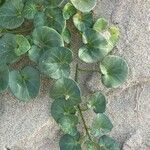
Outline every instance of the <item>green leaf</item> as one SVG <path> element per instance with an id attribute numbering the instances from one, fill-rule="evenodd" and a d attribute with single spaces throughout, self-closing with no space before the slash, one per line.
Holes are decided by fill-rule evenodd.
<path id="1" fill-rule="evenodd" d="M 37 1 L 33 0 L 29 0 L 31 1 L 27 1 L 25 4 L 24 11 L 23 9 L 23 14 L 26 19 L 33 19 L 35 15 L 38 11 L 38 8 Z"/>
<path id="2" fill-rule="evenodd" d="M 92 124 L 91 133 L 92 135 L 96 137 L 105 135 L 106 133 L 110 132 L 113 127 L 112 123 L 111 122 L 108 117 L 104 114 L 97 114 L 97 115 Z"/>
<path id="3" fill-rule="evenodd" d="M 75 13 L 76 15 L 77 10 L 75 8 L 72 4 L 68 2 L 64 7 L 63 10 L 63 16 L 65 20 L 67 20 L 71 18 Z"/>
<path id="4" fill-rule="evenodd" d="M 39 65 L 41 72 L 42 72 L 48 76 L 55 79 L 58 79 L 62 77 L 68 77 L 70 74 L 70 66 L 69 66 L 72 60 L 72 53 L 68 48 L 60 47 L 56 47 L 52 48 L 48 50 L 41 56 L 39 61 Z"/>
<path id="5" fill-rule="evenodd" d="M 64 46 L 64 43 L 62 38 L 60 34 L 55 30 L 46 26 L 41 26 L 37 28 L 33 31 L 33 41 L 35 45 L 34 48 L 33 46 L 29 52 L 29 55 L 30 59 L 35 61 L 39 60 L 39 56 L 40 56 L 47 50 L 53 47 L 59 47 Z M 36 57 L 34 56 L 35 54 L 36 56 Z M 37 52 L 36 50 L 37 48 Z"/>
<path id="6" fill-rule="evenodd" d="M 21 101 L 25 101 L 23 102 L 29 101 L 29 100 L 34 98 L 37 97 L 38 93 L 39 93 L 40 83 L 40 76 L 39 72 L 35 69 L 29 66 L 26 67 L 19 71 L 17 70 L 11 71 L 9 75 L 9 86 L 11 91 L 14 95 L 17 98 Z"/>
<path id="7" fill-rule="evenodd" d="M 99 144 L 92 141 L 86 141 L 86 144 L 85 142 L 87 150 L 101 150 Z"/>
<path id="8" fill-rule="evenodd" d="M 66 42 L 68 45 L 71 41 L 71 34 L 68 28 L 64 28 L 63 32 L 62 33 L 62 37 L 65 43 Z"/>
<path id="9" fill-rule="evenodd" d="M 100 49 L 107 45 L 107 41 L 103 35 L 96 31 L 92 29 L 90 29 L 86 30 L 83 34 L 83 39 L 85 44 L 89 44 L 87 45 L 94 48 L 100 48 Z"/>
<path id="10" fill-rule="evenodd" d="M 89 103 L 89 107 L 92 108 L 93 108 L 94 112 L 97 113 L 104 113 L 106 109 L 106 100 L 105 96 L 101 93 L 99 92 L 97 92 L 93 94 L 92 95 L 89 100 L 90 102 Z"/>
<path id="11" fill-rule="evenodd" d="M 0 55 L 1 63 L 13 63 L 19 59 L 19 55 L 20 56 L 25 53 L 30 49 L 30 45 L 27 39 L 22 35 L 6 34 L 0 39 Z"/>
<path id="12" fill-rule="evenodd" d="M 127 79 L 128 73 L 128 66 L 126 62 L 126 61 L 121 58 L 117 56 L 110 55 L 110 56 L 105 57 L 103 61 L 101 62 L 100 67 L 102 74 L 102 82 L 105 86 L 110 88 L 111 87 L 117 87 L 121 84 Z"/>
<path id="13" fill-rule="evenodd" d="M 39 12 L 35 14 L 34 17 L 33 24 L 34 22 L 34 27 L 37 28 L 38 27 L 47 25 L 47 20 L 46 16 L 44 12 Z"/>
<path id="14" fill-rule="evenodd" d="M 17 46 L 15 50 L 16 55 L 19 56 L 23 55 L 24 54 L 31 48 L 30 44 L 26 38 L 22 35 L 16 35 L 16 42 Z"/>
<path id="15" fill-rule="evenodd" d="M 117 141 L 112 138 L 105 135 L 103 136 L 99 139 L 99 144 L 102 150 L 120 150 L 120 147 Z"/>
<path id="16" fill-rule="evenodd" d="M 77 130 L 76 125 L 78 124 L 78 120 L 77 116 L 73 115 L 66 115 L 64 116 L 58 120 L 58 123 L 60 127 L 65 134 L 69 134 L 73 136 L 75 136 L 78 131 Z"/>
<path id="17" fill-rule="evenodd" d="M 80 90 L 76 82 L 71 79 L 65 78 L 61 78 L 63 79 L 58 79 L 53 86 L 50 92 L 50 94 L 51 98 L 56 99 L 62 98 L 66 100 L 69 104 L 73 106 L 79 104 L 81 101 L 81 95 Z"/>
<path id="18" fill-rule="evenodd" d="M 61 138 L 59 144 L 60 146 L 60 150 L 81 150 L 81 145 L 79 143 L 73 136 L 67 134 L 62 137 Z"/>
<path id="19" fill-rule="evenodd" d="M 2 65 L 1 63 L 0 70 L 0 93 L 4 91 L 8 86 L 9 76 L 9 69 L 7 65 Z"/>
<path id="20" fill-rule="evenodd" d="M 99 18 L 95 23 L 93 27 L 93 29 L 99 32 L 101 32 L 105 30 L 107 28 L 108 24 L 107 20 L 103 18 Z"/>
<path id="21" fill-rule="evenodd" d="M 89 12 L 96 6 L 97 0 L 71 0 L 72 4 L 74 5 L 76 9 L 80 10 L 82 12 Z"/>
<path id="22" fill-rule="evenodd" d="M 82 13 L 81 12 L 77 13 L 77 14 L 73 16 L 73 22 L 75 26 L 79 31 L 83 32 L 89 29 L 90 28 L 92 28 L 93 24 L 93 17 L 92 13 Z"/>
<path id="23" fill-rule="evenodd" d="M 48 21 L 48 25 L 56 30 L 61 34 L 66 25 L 66 22 L 64 18 L 63 19 L 63 14 L 61 9 L 59 8 L 47 8 L 46 10 L 46 14 Z"/>
<path id="24" fill-rule="evenodd" d="M 24 5 L 22 1 L 23 0 L 8 0 L 10 1 L 6 1 L 2 6 L 0 9 L 0 26 L 4 28 L 10 29 L 14 29 L 20 26 L 21 26 L 21 25 L 24 21 L 24 19 L 22 13 Z"/>
<path id="25" fill-rule="evenodd" d="M 63 1 L 64 0 L 49 0 L 49 3 L 50 7 L 56 7 L 60 5 Z"/>
<path id="26" fill-rule="evenodd" d="M 75 108 L 68 103 L 67 102 L 65 99 L 57 99 L 59 100 L 54 100 L 54 102 L 52 104 L 51 109 L 51 113 L 56 122 L 58 122 L 59 119 L 66 115 L 73 114 L 75 114 L 76 111 Z"/>
<path id="27" fill-rule="evenodd" d="M 105 49 L 101 48 L 97 48 L 91 47 L 87 45 L 82 46 L 79 50 L 78 55 L 81 60 L 87 63 L 95 63 L 102 60 L 107 54 L 107 50 L 106 52 Z"/>

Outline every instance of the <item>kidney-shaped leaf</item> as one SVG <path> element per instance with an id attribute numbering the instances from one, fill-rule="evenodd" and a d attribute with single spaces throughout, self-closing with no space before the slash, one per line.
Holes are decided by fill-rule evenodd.
<path id="1" fill-rule="evenodd" d="M 8 86 L 9 76 L 9 70 L 7 65 L 2 65 L 1 63 L 0 70 L 0 93 L 5 90 Z"/>
<path id="2" fill-rule="evenodd" d="M 97 48 L 102 48 L 107 45 L 107 41 L 105 37 L 101 34 L 95 30 L 93 29 L 90 29 L 86 30 L 83 34 L 83 41 L 84 43 L 89 45 L 90 47 Z"/>
<path id="3" fill-rule="evenodd" d="M 60 47 L 55 47 L 53 48 L 52 48 L 46 51 L 40 58 L 39 62 L 40 70 L 45 74 L 52 78 L 57 79 L 61 78 L 62 77 L 68 77 L 70 73 L 70 66 L 69 66 L 72 60 L 72 53 L 68 48 Z"/>
<path id="4" fill-rule="evenodd" d="M 80 141 L 75 140 L 77 139 L 72 136 L 67 134 L 62 137 L 61 138 L 59 143 L 60 147 L 60 150 L 81 150 L 81 146 L 79 142 Z"/>
<path id="5" fill-rule="evenodd" d="M 24 19 L 22 13 L 24 5 L 22 1 L 23 0 L 9 0 L 5 2 L 0 9 L 0 26 L 4 28 L 10 29 L 14 29 L 20 26 L 21 26 L 21 25 L 24 21 Z"/>
<path id="6" fill-rule="evenodd" d="M 30 45 L 27 39 L 22 35 L 6 34 L 0 39 L 0 55 L 1 63 L 12 63 L 17 60 L 18 60 L 19 56 L 20 56 L 25 53 L 30 49 Z"/>
<path id="7" fill-rule="evenodd" d="M 76 111 L 75 108 L 68 103 L 67 102 L 65 99 L 57 99 L 59 100 L 54 100 L 54 102 L 52 104 L 51 109 L 51 113 L 56 122 L 58 122 L 59 119 L 66 115 L 73 114 L 75 114 Z"/>
<path id="8" fill-rule="evenodd" d="M 60 78 L 62 79 L 58 79 L 53 86 L 50 92 L 50 94 L 51 98 L 56 99 L 63 98 L 71 105 L 76 105 L 80 103 L 81 101 L 81 95 L 80 90 L 76 82 L 70 79 L 66 78 Z"/>
<path id="9" fill-rule="evenodd" d="M 26 67 L 19 71 L 15 70 L 16 71 L 11 71 L 9 75 L 9 86 L 11 91 L 14 95 L 17 98 L 21 101 L 25 101 L 25 102 L 36 97 L 38 95 L 40 86 L 40 76 L 39 72 L 35 69 L 29 66 Z"/>
<path id="10" fill-rule="evenodd" d="M 71 0 L 72 4 L 74 5 L 76 9 L 80 10 L 82 12 L 89 12 L 96 6 L 97 0 Z"/>
<path id="11" fill-rule="evenodd" d="M 96 137 L 105 135 L 106 133 L 110 132 L 113 127 L 113 126 L 109 118 L 104 114 L 97 114 L 97 115 L 92 124 L 91 130 L 91 134 L 95 136 Z"/>
<path id="12" fill-rule="evenodd" d="M 87 63 L 94 63 L 100 61 L 107 55 L 107 51 L 104 51 L 106 50 L 102 48 L 98 48 L 90 47 L 89 45 L 85 45 L 79 49 L 78 55 L 81 60 Z"/>
<path id="13" fill-rule="evenodd" d="M 63 10 L 63 16 L 65 20 L 71 19 L 69 18 L 71 17 L 76 13 L 76 9 L 75 8 L 72 4 L 68 2 L 64 7 Z"/>
<path id="14" fill-rule="evenodd" d="M 108 150 L 120 150 L 120 147 L 118 142 L 114 139 L 105 135 L 103 136 L 99 139 L 99 144 L 101 148 L 101 149 Z"/>
<path id="15" fill-rule="evenodd" d="M 37 61 L 41 55 L 42 55 L 44 51 L 48 50 L 50 48 L 55 47 L 59 47 L 64 46 L 64 43 L 62 38 L 60 34 L 55 30 L 46 26 L 40 26 L 34 30 L 33 33 L 33 41 L 36 46 L 32 47 L 30 51 L 29 52 L 29 58 L 32 60 Z M 36 56 L 36 57 L 34 56 L 35 54 Z M 37 52 L 36 50 L 37 48 Z"/>
<path id="16" fill-rule="evenodd" d="M 93 17 L 92 13 L 79 13 L 81 12 L 77 13 L 77 14 L 73 16 L 73 22 L 75 26 L 79 31 L 83 32 L 89 29 L 90 28 L 92 28 L 93 24 Z"/>
<path id="17" fill-rule="evenodd" d="M 89 103 L 89 107 L 92 108 L 93 108 L 94 112 L 97 113 L 104 113 L 106 108 L 106 100 L 105 96 L 101 93 L 99 92 L 97 92 L 93 94 L 92 95 L 89 100 L 90 102 Z"/>
<path id="18" fill-rule="evenodd" d="M 105 57 L 103 61 L 101 62 L 100 67 L 102 74 L 102 80 L 103 84 L 107 87 L 117 87 L 121 84 L 127 79 L 128 73 L 128 66 L 126 62 L 126 61 L 121 58 L 117 56 L 110 55 L 110 56 Z"/>

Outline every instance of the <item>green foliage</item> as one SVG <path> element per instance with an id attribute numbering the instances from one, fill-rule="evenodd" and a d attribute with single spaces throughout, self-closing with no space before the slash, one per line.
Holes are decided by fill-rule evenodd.
<path id="1" fill-rule="evenodd" d="M 83 145 L 85 146 L 87 150 L 119 150 L 120 148 L 118 143 L 113 139 L 105 135 L 111 131 L 113 126 L 109 118 L 105 114 L 107 100 L 103 93 L 98 91 L 88 97 L 88 101 L 84 102 L 82 101 L 84 96 L 81 91 L 79 85 L 79 75 L 83 72 L 96 72 L 100 74 L 103 85 L 109 88 L 120 86 L 127 78 L 129 69 L 126 61 L 119 57 L 111 54 L 116 45 L 119 40 L 120 32 L 116 26 L 109 24 L 105 18 L 94 19 L 92 9 L 96 6 L 97 0 L 73 0 L 69 1 L 57 0 L 1 0 L 0 3 L 0 93 L 7 89 L 20 101 L 27 102 L 37 97 L 39 93 L 40 85 L 40 75 L 44 74 L 49 80 L 53 79 L 53 85 L 50 90 L 50 96 L 53 100 L 50 111 L 52 116 L 59 126 L 65 135 L 61 137 L 59 144 L 60 146 L 60 150 L 81 150 Z M 74 53 L 73 48 L 71 45 L 74 35 L 72 33 L 72 24 L 76 28 L 75 33 L 78 29 L 78 33 L 82 38 L 83 43 L 76 54 L 78 54 L 79 59 L 86 63 L 96 63 L 100 66 L 95 70 L 80 68 L 79 64 L 77 63 L 75 69 L 70 67 L 74 65 Z M 83 112 L 90 109 L 93 110 L 96 116 L 93 120 L 91 126 L 87 126 L 87 121 L 84 117 Z M 27 57 L 32 61 L 28 64 L 34 64 L 35 67 L 22 65 L 21 60 Z M 80 133 L 78 130 L 78 124 L 83 122 L 84 133 Z M 18 69 L 14 70 L 14 66 L 18 66 L 18 63 L 22 69 Z M 75 79 L 71 79 L 74 72 L 75 74 Z M 76 58 L 75 58 L 76 62 L 80 62 Z"/>

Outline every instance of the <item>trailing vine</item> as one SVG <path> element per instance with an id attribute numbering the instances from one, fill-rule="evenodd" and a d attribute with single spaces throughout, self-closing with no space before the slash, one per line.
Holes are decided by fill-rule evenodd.
<path id="1" fill-rule="evenodd" d="M 51 108 L 51 114 L 60 127 L 64 134 L 61 138 L 59 144 L 61 150 L 79 150 L 83 149 L 90 150 L 119 150 L 120 147 L 116 140 L 107 135 L 113 128 L 111 121 L 105 113 L 107 102 L 106 97 L 99 91 L 92 94 L 86 103 L 83 100 L 83 96 L 80 89 L 78 81 L 80 77 L 80 73 L 96 72 L 100 74 L 101 82 L 108 88 L 114 88 L 119 86 L 127 80 L 128 72 L 128 66 L 125 60 L 118 56 L 112 55 L 111 52 L 118 42 L 120 33 L 117 27 L 108 23 L 105 18 L 94 19 L 92 9 L 96 6 L 97 0 L 68 0 L 64 2 L 63 0 L 1 0 L 0 3 L 0 93 L 7 89 L 9 89 L 18 100 L 26 102 L 37 97 L 40 89 L 40 76 L 43 74 L 55 80 L 50 92 L 50 96 L 53 100 Z M 79 32 L 78 32 L 82 37 L 82 45 L 78 52 L 78 58 L 85 63 L 95 63 L 99 64 L 98 69 L 90 69 L 80 68 L 78 62 L 75 67 L 75 79 L 72 79 L 70 75 L 70 64 L 72 63 L 74 56 L 72 49 L 70 45 L 71 39 L 71 32 L 67 25 L 71 20 Z M 37 67 L 30 66 L 26 66 L 18 70 L 14 70 L 10 65 L 19 61 L 26 54 L 31 61 L 37 64 Z M 91 125 L 87 124 L 87 121 L 84 117 L 83 112 L 92 109 L 96 115 Z M 85 133 L 80 133 L 78 126 L 79 123 L 83 124 Z M 84 111 L 81 106 L 83 102 L 85 106 Z"/>

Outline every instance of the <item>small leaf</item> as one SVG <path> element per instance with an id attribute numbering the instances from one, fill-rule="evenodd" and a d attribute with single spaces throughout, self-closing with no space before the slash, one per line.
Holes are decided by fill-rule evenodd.
<path id="1" fill-rule="evenodd" d="M 103 18 L 99 18 L 95 23 L 93 27 L 93 29 L 99 32 L 101 32 L 107 28 L 108 24 L 107 20 L 106 20 Z"/>
<path id="2" fill-rule="evenodd" d="M 62 37 L 65 43 L 66 42 L 68 45 L 71 41 L 71 34 L 68 28 L 64 28 L 63 32 L 62 33 Z"/>
<path id="3" fill-rule="evenodd" d="M 105 135 L 103 136 L 99 139 L 99 144 L 102 150 L 104 149 L 105 150 L 120 150 L 120 147 L 117 141 L 112 138 Z"/>
<path id="4" fill-rule="evenodd" d="M 49 26 L 55 29 L 56 30 L 61 34 L 66 25 L 66 22 L 64 18 L 63 19 L 63 14 L 61 9 L 59 8 L 47 8 L 46 10 L 46 14 L 48 22 L 48 26 Z"/>
<path id="5" fill-rule="evenodd" d="M 39 72 L 35 69 L 29 66 L 26 67 L 19 71 L 17 70 L 11 71 L 9 77 L 9 86 L 11 91 L 14 95 L 17 98 L 21 101 L 25 101 L 23 102 L 29 101 L 29 100 L 34 98 L 37 97 L 38 93 L 39 93 L 40 83 L 40 76 Z"/>
<path id="6" fill-rule="evenodd" d="M 71 0 L 72 4 L 74 5 L 76 9 L 80 10 L 82 12 L 89 12 L 96 6 L 97 0 L 77 0 L 79 1 L 75 0 Z"/>
<path id="7" fill-rule="evenodd" d="M 61 78 L 63 79 L 58 79 L 53 86 L 50 92 L 50 94 L 51 98 L 56 99 L 62 98 L 66 100 L 69 104 L 73 106 L 79 104 L 81 101 L 81 95 L 80 90 L 78 86 L 75 81 L 72 80 L 67 78 Z"/>
<path id="8" fill-rule="evenodd" d="M 8 86 L 9 76 L 9 69 L 7 65 L 2 65 L 1 63 L 0 70 L 0 93 L 4 91 Z"/>
<path id="9" fill-rule="evenodd" d="M 86 141 L 86 144 L 85 142 L 87 150 L 101 150 L 99 144 L 92 141 Z"/>
<path id="10" fill-rule="evenodd" d="M 73 22 L 75 26 L 79 31 L 83 32 L 89 29 L 90 28 L 92 28 L 93 24 L 93 17 L 92 13 L 80 13 L 82 12 L 78 13 L 77 14 L 73 16 Z"/>
<path id="11" fill-rule="evenodd" d="M 41 56 L 39 61 L 39 65 L 41 72 L 42 72 L 48 76 L 55 79 L 58 79 L 62 77 L 68 77 L 70 74 L 70 66 L 69 66 L 72 60 L 72 53 L 68 48 L 60 47 L 54 47 L 56 48 L 52 48 L 48 50 Z"/>
<path id="12" fill-rule="evenodd" d="M 113 127 L 112 123 L 111 122 L 108 117 L 104 114 L 97 114 L 97 115 L 92 124 L 91 133 L 93 135 L 96 137 L 105 135 L 106 133 L 110 132 Z"/>
<path id="13" fill-rule="evenodd" d="M 90 102 L 89 103 L 89 107 L 92 108 L 93 108 L 94 112 L 97 113 L 104 113 L 106 109 L 106 100 L 105 96 L 101 93 L 99 92 L 97 92 L 93 94 L 92 95 L 89 100 Z"/>
<path id="14" fill-rule="evenodd" d="M 56 122 L 58 122 L 59 119 L 66 115 L 73 114 L 75 114 L 76 111 L 75 108 L 68 103 L 67 102 L 66 100 L 62 99 L 57 99 L 59 100 L 54 100 L 54 102 L 52 104 L 51 109 L 51 113 Z"/>
<path id="15" fill-rule="evenodd" d="M 16 35 L 16 40 L 17 48 L 15 50 L 16 55 L 19 56 L 23 55 L 24 54 L 31 48 L 30 44 L 26 38 L 22 35 Z"/>
<path id="16" fill-rule="evenodd" d="M 69 2 L 64 6 L 63 11 L 63 16 L 65 20 L 67 20 L 71 18 L 76 12 L 76 10 L 74 6 L 70 3 Z"/>
<path id="17" fill-rule="evenodd" d="M 60 150 L 81 150 L 81 145 L 79 143 L 73 136 L 67 134 L 62 137 L 61 138 L 59 144 L 60 146 Z"/>
<path id="18" fill-rule="evenodd" d="M 24 22 L 24 18 L 22 14 L 23 9 L 24 5 L 22 1 L 23 0 L 8 0 L 10 1 L 6 1 L 2 6 L 1 8 L 0 6 L 0 26 L 4 28 L 10 29 L 14 29 L 20 26 L 22 26 L 20 25 Z"/>
<path id="19" fill-rule="evenodd" d="M 117 56 L 110 55 L 110 56 L 105 57 L 103 61 L 101 62 L 100 67 L 102 74 L 102 81 L 105 86 L 110 88 L 111 87 L 117 87 L 121 84 L 127 79 L 128 73 L 128 66 L 126 62 L 126 61 L 121 58 Z"/>
<path id="20" fill-rule="evenodd" d="M 77 116 L 73 115 L 66 115 L 64 116 L 58 120 L 58 123 L 60 127 L 65 134 L 69 134 L 73 136 L 76 135 L 77 131 L 76 125 L 78 124 L 78 120 Z"/>
<path id="21" fill-rule="evenodd" d="M 84 43 L 87 44 L 88 44 L 88 46 L 95 48 L 100 48 L 100 49 L 107 45 L 107 41 L 103 35 L 92 29 L 87 29 L 89 30 L 86 30 L 83 34 Z"/>
<path id="22" fill-rule="evenodd" d="M 103 48 L 97 48 L 91 47 L 87 45 L 85 45 L 79 49 L 78 55 L 81 60 L 87 63 L 95 63 L 102 60 L 107 54 L 107 50 L 106 52 Z"/>

